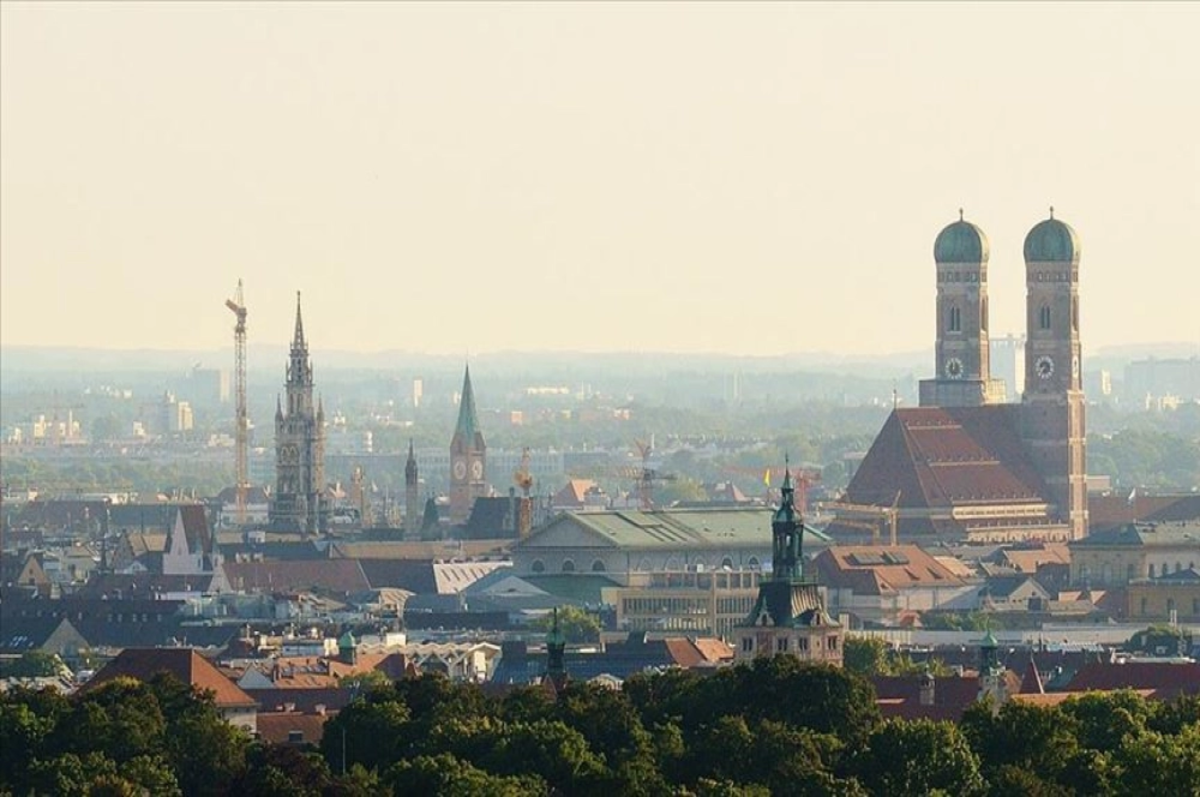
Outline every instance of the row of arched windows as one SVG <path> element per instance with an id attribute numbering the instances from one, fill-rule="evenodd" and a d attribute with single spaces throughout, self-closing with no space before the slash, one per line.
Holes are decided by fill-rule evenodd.
<path id="1" fill-rule="evenodd" d="M 571 573 L 578 572 L 577 565 L 573 559 L 568 558 L 563 560 L 559 571 L 563 573 Z M 531 562 L 530 568 L 532 572 L 538 574 L 546 572 L 546 563 L 540 559 L 536 559 Z M 606 572 L 606 565 L 602 559 L 594 559 L 589 570 L 594 573 L 601 573 Z M 647 559 L 643 558 L 637 566 L 637 571 L 648 572 L 652 570 L 651 562 Z M 733 560 L 729 557 L 724 557 L 719 565 L 721 569 L 733 570 L 735 566 Z M 762 566 L 757 558 L 752 556 L 747 559 L 745 566 L 750 569 L 758 569 Z M 667 561 L 665 570 L 683 570 L 676 559 L 672 558 Z"/>

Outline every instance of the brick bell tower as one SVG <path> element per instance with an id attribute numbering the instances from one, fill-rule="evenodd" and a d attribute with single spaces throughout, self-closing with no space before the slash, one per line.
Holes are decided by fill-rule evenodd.
<path id="1" fill-rule="evenodd" d="M 989 240 L 980 228 L 964 219 L 960 208 L 960 218 L 943 229 L 936 238 L 934 248 L 937 284 L 936 315 L 936 369 L 934 378 L 920 381 L 920 406 L 949 407 L 977 406 L 1005 402 L 1004 381 L 990 379 L 987 270 L 989 255 Z"/>
<path id="2" fill-rule="evenodd" d="M 476 498 L 486 496 L 488 492 L 486 477 L 486 445 L 479 423 L 471 379 L 468 365 L 465 371 L 457 423 L 450 447 L 450 518 L 452 523 L 460 524 L 467 521 Z"/>
<path id="3" fill-rule="evenodd" d="M 1085 399 L 1082 388 L 1078 283 L 1081 249 L 1078 236 L 1070 226 L 1054 217 L 1051 207 L 1050 218 L 1035 225 L 1024 240 L 1027 294 L 1027 328 L 1025 390 L 1022 402 L 1022 434 L 1032 459 L 1049 489 L 1058 519 L 1069 525 L 1072 540 L 1087 535 Z"/>

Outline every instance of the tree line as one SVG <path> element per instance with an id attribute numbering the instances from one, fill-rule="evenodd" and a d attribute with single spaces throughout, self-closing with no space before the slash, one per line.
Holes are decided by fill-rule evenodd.
<path id="1" fill-rule="evenodd" d="M 961 722 L 882 720 L 870 682 L 853 672 L 778 656 L 704 675 L 677 670 L 634 676 L 619 691 L 580 681 L 556 690 L 543 686 L 520 686 L 498 692 L 432 675 L 366 685 L 350 705 L 329 720 L 319 747 L 274 746 L 251 739 L 222 721 L 210 698 L 165 675 L 146 683 L 120 679 L 74 697 L 17 689 L 0 697 L 0 794 L 305 795 L 730 795 L 1066 795 L 1200 794 L 1200 695 L 1165 703 L 1145 700 L 1134 692 L 1094 693 L 1050 706 L 982 702 L 970 708 Z"/>

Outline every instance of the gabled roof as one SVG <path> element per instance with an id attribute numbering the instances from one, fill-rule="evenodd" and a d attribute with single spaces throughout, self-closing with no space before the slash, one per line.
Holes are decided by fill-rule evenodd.
<path id="1" fill-rule="evenodd" d="M 500 496 L 493 497 L 483 496 L 474 499 L 469 516 L 464 529 L 464 535 L 467 539 L 480 540 L 507 539 L 518 537 L 517 516 L 520 499 L 516 497 Z"/>
<path id="2" fill-rule="evenodd" d="M 1084 665 L 1071 680 L 1068 686 L 1069 691 L 1078 692 L 1093 690 L 1112 690 L 1126 688 L 1155 690 L 1155 697 L 1166 699 L 1182 694 L 1200 694 L 1200 663 L 1148 662 L 1140 661 L 1120 663 L 1089 663 Z"/>
<path id="3" fill-rule="evenodd" d="M 323 737 L 324 724 L 329 714 L 324 714 L 274 711 L 259 713 L 256 718 L 256 731 L 262 740 L 274 745 L 292 744 L 318 745 Z"/>
<path id="4" fill-rule="evenodd" d="M 929 407 L 897 409 L 891 413 L 847 489 L 846 502 L 890 506 L 900 492 L 900 509 L 980 505 L 1045 503 L 1048 492 L 1021 443 L 1015 405 L 993 405 L 980 407 L 942 408 Z"/>
<path id="5" fill-rule="evenodd" d="M 537 548 L 559 537 L 563 526 L 574 526 L 595 541 L 583 548 L 606 547 L 654 550 L 700 548 L 716 549 L 749 548 L 770 548 L 773 510 L 767 507 L 722 507 L 701 509 L 617 510 L 561 514 L 516 544 L 520 548 Z M 829 541 L 826 535 L 806 525 L 804 529 L 805 543 Z"/>
<path id="6" fill-rule="evenodd" d="M 359 561 L 351 559 L 330 559 L 314 561 L 235 562 L 224 564 L 225 573 L 231 589 L 236 591 L 285 592 L 298 592 L 321 590 L 337 593 L 352 593 L 371 589 L 371 585 Z"/>
<path id="7" fill-rule="evenodd" d="M 581 507 L 585 505 L 585 499 L 589 490 L 597 485 L 592 479 L 572 478 L 553 496 L 551 503 L 553 507 Z"/>
<path id="8" fill-rule="evenodd" d="M 127 648 L 105 666 L 81 688 L 80 692 L 90 691 L 103 684 L 120 677 L 129 677 L 146 682 L 160 672 L 168 672 L 183 682 L 213 693 L 216 705 L 220 708 L 253 707 L 257 705 L 256 701 L 221 673 L 214 665 L 190 648 Z"/>
<path id="9" fill-rule="evenodd" d="M 822 551 L 814 560 L 822 583 L 832 588 L 852 588 L 856 593 L 881 594 L 891 590 L 919 587 L 946 587 L 963 585 L 965 581 L 915 544 L 895 546 L 833 546 Z M 877 591 L 866 590 L 873 583 Z"/>
<path id="10" fill-rule="evenodd" d="M 65 629 L 78 636 L 78 632 L 68 619 L 53 616 L 44 616 L 40 617 L 5 617 L 0 628 L 0 653 L 18 655 L 34 650 L 42 649 L 56 631 L 65 624 Z"/>
<path id="11" fill-rule="evenodd" d="M 1172 495 L 1144 495 L 1140 494 L 1120 495 L 1090 496 L 1088 500 L 1089 522 L 1092 529 L 1097 530 L 1139 521 L 1146 522 L 1200 520 L 1200 494 L 1187 493 Z"/>
<path id="12" fill-rule="evenodd" d="M 1070 546 L 1083 548 L 1115 546 L 1122 547 L 1168 547 L 1191 546 L 1200 547 L 1200 521 L 1191 522 L 1131 523 L 1120 526 L 1095 532 L 1082 539 L 1072 542 Z"/>
<path id="13" fill-rule="evenodd" d="M 187 549 L 189 553 L 210 555 L 213 551 L 214 540 L 209 525 L 207 513 L 204 506 L 200 504 L 179 505 L 174 524 L 171 528 L 166 545 L 166 550 L 171 550 L 171 538 L 182 531 L 185 536 Z"/>
<path id="14" fill-rule="evenodd" d="M 1031 653 L 1028 663 L 1022 676 L 1021 685 L 1019 692 L 1021 694 L 1042 694 L 1045 692 L 1041 677 Z"/>

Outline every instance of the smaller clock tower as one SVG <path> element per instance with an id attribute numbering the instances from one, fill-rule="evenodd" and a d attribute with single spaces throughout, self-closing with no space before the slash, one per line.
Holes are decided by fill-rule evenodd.
<path id="1" fill-rule="evenodd" d="M 1004 402 L 1004 381 L 990 379 L 987 270 L 989 255 L 989 240 L 980 228 L 964 220 L 960 209 L 960 219 L 944 228 L 935 240 L 934 251 L 937 279 L 935 355 L 936 371 L 934 378 L 920 381 L 920 406 L 949 407 L 977 406 Z"/>
<path id="2" fill-rule="evenodd" d="M 1022 400 L 1022 435 L 1055 504 L 1056 516 L 1070 525 L 1072 538 L 1077 539 L 1087 534 L 1085 405 L 1082 387 L 1078 284 L 1081 247 L 1074 229 L 1054 217 L 1052 208 L 1050 218 L 1034 226 L 1024 242 L 1027 282 L 1027 328 L 1025 390 Z"/>
<path id="3" fill-rule="evenodd" d="M 457 524 L 466 523 L 476 498 L 488 495 L 486 476 L 486 445 L 479 425 L 474 395 L 468 366 L 465 371 L 457 423 L 450 447 L 450 521 Z"/>

